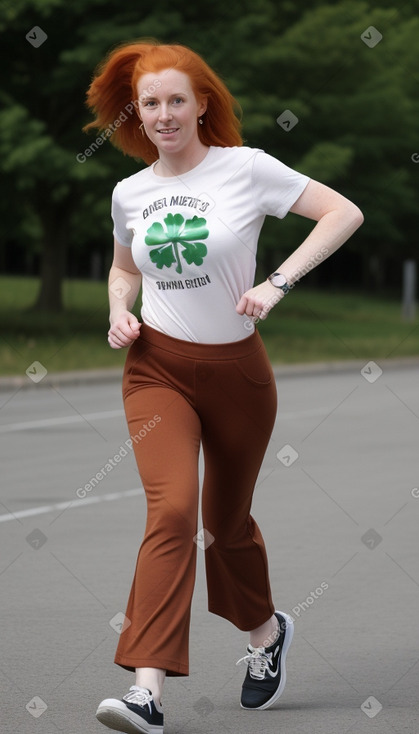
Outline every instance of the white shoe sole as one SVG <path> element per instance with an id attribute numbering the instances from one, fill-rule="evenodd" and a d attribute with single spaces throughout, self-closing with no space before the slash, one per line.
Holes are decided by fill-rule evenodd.
<path id="1" fill-rule="evenodd" d="M 113 699 L 105 699 L 99 706 L 96 713 L 97 719 L 108 728 L 128 734 L 163 734 L 163 726 L 151 725 L 128 708 L 121 700 Z"/>
<path id="2" fill-rule="evenodd" d="M 292 618 L 282 611 L 276 610 L 276 612 L 280 614 L 285 618 L 286 622 L 285 637 L 281 653 L 281 666 L 280 664 L 281 681 L 279 686 L 270 699 L 262 705 L 258 707 L 246 707 L 240 704 L 243 709 L 255 711 L 258 710 L 265 710 L 274 704 L 282 694 L 284 690 L 286 682 L 286 656 L 292 640 L 294 632 L 294 624 Z"/>

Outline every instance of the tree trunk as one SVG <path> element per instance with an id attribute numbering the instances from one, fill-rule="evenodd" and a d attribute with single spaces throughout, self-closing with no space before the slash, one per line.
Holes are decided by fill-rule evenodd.
<path id="1" fill-rule="evenodd" d="M 42 205 L 37 208 L 43 232 L 43 244 L 41 256 L 40 283 L 37 298 L 31 310 L 51 312 L 61 312 L 64 307 L 62 289 L 65 272 L 65 262 L 67 245 L 68 217 L 68 206 L 63 202 L 45 208 L 45 200 Z M 52 198 L 47 196 L 50 203 Z"/>

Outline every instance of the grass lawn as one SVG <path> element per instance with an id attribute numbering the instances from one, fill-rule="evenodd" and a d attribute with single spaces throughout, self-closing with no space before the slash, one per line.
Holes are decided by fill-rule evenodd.
<path id="1" fill-rule="evenodd" d="M 319 291 L 306 288 L 303 282 L 290 293 L 271 313 L 266 321 L 258 324 L 272 363 L 277 364 L 355 359 L 376 360 L 385 358 L 419 355 L 419 317 L 412 323 L 404 323 L 401 319 L 400 301 L 371 297 L 353 292 Z M 66 311 L 62 313 L 41 314 L 29 311 L 39 286 L 36 278 L 0 277 L 0 375 L 23 375 L 32 361 L 39 361 L 50 372 L 123 366 L 126 350 L 111 350 L 107 342 L 108 318 L 107 283 L 87 281 L 66 281 L 64 289 Z"/>

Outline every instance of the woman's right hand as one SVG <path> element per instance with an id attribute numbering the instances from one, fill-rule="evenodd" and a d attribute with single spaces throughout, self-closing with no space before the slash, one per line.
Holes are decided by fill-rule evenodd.
<path id="1" fill-rule="evenodd" d="M 111 348 L 116 349 L 129 347 L 138 337 L 140 333 L 140 329 L 141 325 L 135 315 L 128 311 L 122 311 L 114 318 L 110 317 L 111 325 L 108 334 L 108 341 Z"/>

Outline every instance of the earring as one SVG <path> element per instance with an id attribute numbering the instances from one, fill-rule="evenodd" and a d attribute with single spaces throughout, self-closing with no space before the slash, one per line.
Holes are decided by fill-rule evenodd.
<path id="1" fill-rule="evenodd" d="M 140 123 L 142 124 L 139 127 L 139 128 L 141 131 L 142 136 L 144 137 L 145 133 L 144 132 L 144 123 Z"/>
<path id="2" fill-rule="evenodd" d="M 203 123 L 203 119 L 201 118 L 199 118 L 198 121 L 201 126 Z"/>

